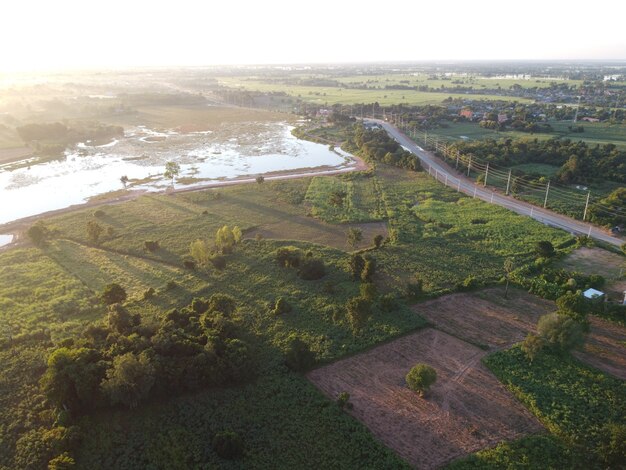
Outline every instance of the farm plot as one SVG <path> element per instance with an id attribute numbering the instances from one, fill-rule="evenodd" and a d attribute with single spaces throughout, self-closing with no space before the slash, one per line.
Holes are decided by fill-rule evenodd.
<path id="1" fill-rule="evenodd" d="M 469 294 L 458 293 L 449 295 L 413 306 L 413 310 L 439 329 L 483 348 L 500 349 L 523 340 L 528 333 L 536 331 L 536 325 L 539 317 L 556 309 L 554 303 L 537 297 L 518 289 L 509 289 L 508 299 L 504 299 L 504 288 L 492 288 Z M 577 358 L 590 365 L 619 378 L 626 379 L 626 328 L 595 317 L 590 316 L 590 329 L 583 350 L 573 352 Z"/>
<path id="2" fill-rule="evenodd" d="M 555 310 L 554 303 L 529 294 L 521 290 L 515 289 L 509 289 L 508 299 L 504 299 L 504 290 L 500 288 L 490 288 L 472 294 L 458 293 L 445 296 L 413 306 L 414 310 L 439 329 L 473 344 L 486 348 L 500 348 L 523 340 L 527 333 L 534 330 L 540 316 Z"/>
<path id="3" fill-rule="evenodd" d="M 591 330 L 587 338 L 586 343 L 582 351 L 574 351 L 574 356 L 588 364 L 621 379 L 626 380 L 626 328 L 596 317 L 590 317 L 590 324 Z"/>
<path id="4" fill-rule="evenodd" d="M 528 434 L 541 431 L 542 427 L 513 397 L 480 362 L 486 353 L 478 348 L 445 333 L 432 329 L 426 329 L 352 357 L 310 372 L 307 377 L 327 395 L 333 399 L 343 392 L 349 393 L 353 416 L 365 424 L 375 436 L 418 469 L 437 468 L 468 453 Z M 406 387 L 404 377 L 411 367 L 418 362 L 425 362 L 436 369 L 439 378 L 424 400 Z"/>

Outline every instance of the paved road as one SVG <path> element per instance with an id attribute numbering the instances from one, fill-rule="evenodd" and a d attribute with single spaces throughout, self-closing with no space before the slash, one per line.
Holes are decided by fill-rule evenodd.
<path id="1" fill-rule="evenodd" d="M 439 181 L 452 188 L 472 196 L 501 206 L 520 214 L 529 216 L 538 221 L 547 225 L 565 230 L 575 235 L 587 235 L 593 238 L 613 245 L 620 246 L 624 243 L 623 239 L 613 236 L 606 231 L 593 225 L 576 220 L 513 198 L 476 184 L 470 179 L 464 176 L 430 153 L 421 148 L 394 126 L 384 121 L 368 119 L 366 120 L 378 123 L 396 140 L 420 159 L 425 170 Z"/>

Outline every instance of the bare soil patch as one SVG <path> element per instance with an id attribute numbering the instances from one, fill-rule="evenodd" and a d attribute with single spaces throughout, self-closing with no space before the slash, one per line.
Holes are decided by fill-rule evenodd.
<path id="1" fill-rule="evenodd" d="M 341 392 L 349 393 L 353 409 L 349 412 L 368 427 L 376 437 L 417 468 L 422 469 L 437 468 L 457 458 L 495 444 L 540 431 L 542 426 L 498 381 L 479 361 L 486 353 L 478 348 L 445 333 L 430 328 L 378 347 L 366 352 L 310 372 L 307 377 L 330 398 L 336 399 Z M 409 369 L 418 362 L 429 364 L 437 370 L 438 380 L 424 400 L 406 387 L 404 378 Z"/>
<path id="2" fill-rule="evenodd" d="M 504 288 L 496 287 L 473 293 L 457 293 L 414 305 L 413 310 L 425 318 L 439 329 L 481 347 L 501 348 L 523 340 L 528 332 L 534 331 L 539 317 L 556 309 L 554 303 L 529 294 L 523 290 L 511 288 L 508 293 L 508 299 L 504 299 Z"/>
<path id="3" fill-rule="evenodd" d="M 582 351 L 576 351 L 573 353 L 575 357 L 601 370 L 621 379 L 626 380 L 626 328 L 596 317 L 590 317 L 590 322 L 591 330 Z"/>
<path id="4" fill-rule="evenodd" d="M 17 161 L 22 160 L 31 156 L 33 152 L 31 148 L 27 147 L 18 147 L 14 148 L 0 148 L 0 164 L 10 163 Z"/>

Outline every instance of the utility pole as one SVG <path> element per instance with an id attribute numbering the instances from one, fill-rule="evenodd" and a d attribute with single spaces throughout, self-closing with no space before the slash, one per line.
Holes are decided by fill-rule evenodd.
<path id="1" fill-rule="evenodd" d="M 587 196 L 584 210 L 583 219 L 581 220 L 585 221 L 588 208 L 590 197 L 590 191 L 589 191 Z"/>
<path id="2" fill-rule="evenodd" d="M 550 181 L 549 180 L 546 189 L 546 193 L 544 201 L 544 203 L 543 207 L 546 208 L 547 204 L 548 197 L 550 185 Z"/>
<path id="3" fill-rule="evenodd" d="M 506 195 L 508 196 L 510 187 L 510 183 L 511 179 L 512 170 L 510 170 L 509 173 L 507 181 L 506 191 Z"/>
<path id="4" fill-rule="evenodd" d="M 487 183 L 489 167 L 489 162 L 487 162 L 486 167 L 485 178 L 484 183 L 484 187 L 486 187 Z"/>

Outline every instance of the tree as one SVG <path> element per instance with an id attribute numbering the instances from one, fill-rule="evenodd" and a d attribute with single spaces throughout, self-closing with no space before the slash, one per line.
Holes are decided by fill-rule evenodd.
<path id="1" fill-rule="evenodd" d="M 384 239 L 383 235 L 378 234 L 378 235 L 375 236 L 373 240 L 376 248 L 380 248 Z"/>
<path id="2" fill-rule="evenodd" d="M 352 276 L 354 280 L 360 279 L 365 265 L 365 259 L 361 254 L 355 253 L 350 256 L 349 266 Z"/>
<path id="3" fill-rule="evenodd" d="M 75 461 L 68 452 L 63 452 L 63 453 L 54 458 L 49 461 L 48 466 L 48 470 L 69 470 L 75 468 Z"/>
<path id="4" fill-rule="evenodd" d="M 260 185 L 265 181 L 264 177 L 261 175 L 260 175 L 256 177 L 256 182 Z"/>
<path id="5" fill-rule="evenodd" d="M 510 276 L 514 269 L 515 268 L 514 261 L 512 258 L 506 258 L 503 266 L 505 274 L 506 284 L 504 298 L 508 298 L 508 293 L 510 278 Z"/>
<path id="6" fill-rule="evenodd" d="M 371 314 L 371 302 L 365 298 L 359 297 L 354 297 L 349 299 L 346 305 L 348 322 L 349 321 L 353 331 L 361 330 L 365 325 Z"/>
<path id="7" fill-rule="evenodd" d="M 423 363 L 418 363 L 408 373 L 405 378 L 406 383 L 409 389 L 418 393 L 422 396 L 426 393 L 431 386 L 436 382 L 437 376 L 435 369 Z"/>
<path id="8" fill-rule="evenodd" d="M 177 162 L 171 161 L 170 161 L 166 163 L 165 168 L 164 177 L 167 179 L 171 179 L 172 186 L 174 184 L 174 180 L 180 173 L 180 166 Z"/>
<path id="9" fill-rule="evenodd" d="M 27 233 L 28 236 L 34 244 L 38 246 L 42 246 L 45 242 L 45 241 L 49 234 L 49 231 L 41 221 L 39 221 L 33 225 L 28 228 Z"/>
<path id="10" fill-rule="evenodd" d="M 581 292 L 567 292 L 556 300 L 557 309 L 559 314 L 568 316 L 585 326 L 587 323 L 587 315 L 589 312 L 589 305 Z"/>
<path id="11" fill-rule="evenodd" d="M 189 250 L 191 257 L 195 259 L 199 264 L 204 265 L 208 262 L 211 255 L 211 251 L 208 243 L 204 240 L 197 239 L 190 244 L 190 248 Z"/>
<path id="12" fill-rule="evenodd" d="M 102 302 L 107 305 L 111 305 L 117 303 L 121 303 L 125 301 L 127 297 L 126 291 L 123 287 L 116 283 L 111 283 L 106 286 L 101 295 Z"/>
<path id="13" fill-rule="evenodd" d="M 538 256 L 545 258 L 549 258 L 555 255 L 555 250 L 551 242 L 547 241 L 538 241 L 535 246 L 535 250 Z"/>
<path id="14" fill-rule="evenodd" d="M 129 179 L 127 175 L 124 175 L 120 177 L 120 181 L 123 185 L 125 189 L 126 188 L 129 181 Z"/>
<path id="15" fill-rule="evenodd" d="M 362 233 L 361 229 L 354 227 L 352 227 L 348 229 L 347 234 L 347 242 L 349 246 L 353 249 L 361 242 L 362 238 Z"/>
<path id="16" fill-rule="evenodd" d="M 88 238 L 92 243 L 97 244 L 99 240 L 100 236 L 104 231 L 103 227 L 94 220 L 90 220 L 87 224 L 87 234 Z"/>
<path id="17" fill-rule="evenodd" d="M 238 226 L 233 227 L 231 230 L 226 224 L 217 230 L 215 238 L 215 243 L 218 249 L 223 253 L 230 253 L 235 245 L 241 241 L 242 233 Z"/>
<path id="18" fill-rule="evenodd" d="M 235 300 L 232 296 L 225 294 L 220 293 L 212 294 L 208 301 L 207 306 L 207 310 L 211 312 L 219 312 L 227 317 L 232 315 L 236 310 L 237 306 Z"/>
<path id="19" fill-rule="evenodd" d="M 531 362 L 540 354 L 543 349 L 545 345 L 544 340 L 540 337 L 531 333 L 529 333 L 521 345 L 521 348 Z"/>
<path id="20" fill-rule="evenodd" d="M 108 321 L 109 329 L 123 335 L 127 335 L 133 327 L 139 325 L 139 318 L 132 315 L 122 306 L 118 302 L 109 306 L 108 317 Z"/>
<path id="21" fill-rule="evenodd" d="M 303 341 L 296 335 L 292 334 L 288 339 L 285 361 L 286 365 L 292 370 L 299 372 L 303 372 L 309 369 L 315 363 L 315 355 L 310 349 L 309 345 Z"/>
<path id="22" fill-rule="evenodd" d="M 583 344 L 584 340 L 583 330 L 581 325 L 571 317 L 554 312 L 543 316 L 539 319 L 537 327 L 538 334 L 548 347 L 558 352 L 566 352 Z"/>
<path id="23" fill-rule="evenodd" d="M 232 431 L 221 431 L 215 435 L 212 441 L 212 446 L 215 452 L 221 457 L 225 459 L 234 459 L 240 457 L 243 453 L 244 448 L 243 441 L 239 435 Z"/>
<path id="24" fill-rule="evenodd" d="M 136 355 L 132 353 L 127 353 L 114 358 L 112 367 L 106 371 L 106 378 L 102 383 L 102 388 L 104 392 L 109 398 L 111 405 L 122 404 L 132 408 L 136 407 L 139 403 L 147 397 L 155 381 L 155 371 L 150 361 L 149 357 L 145 354 Z"/>

